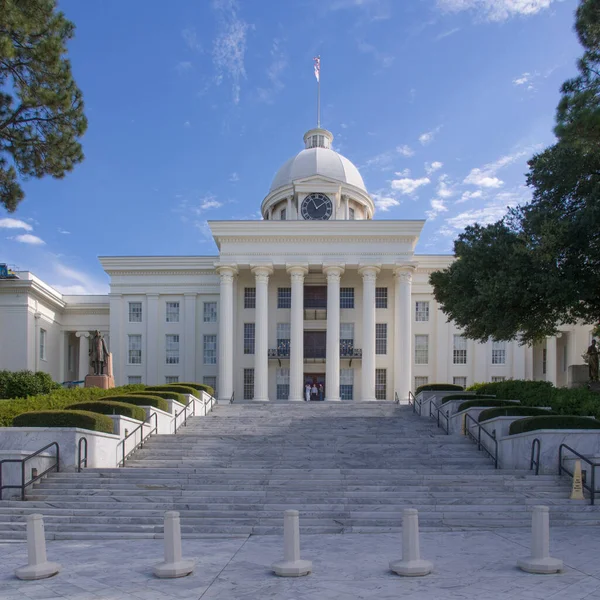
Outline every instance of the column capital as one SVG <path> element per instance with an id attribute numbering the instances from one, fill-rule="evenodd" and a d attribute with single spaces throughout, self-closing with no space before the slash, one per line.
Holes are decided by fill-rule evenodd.
<path id="1" fill-rule="evenodd" d="M 77 338 L 82 338 L 80 337 L 89 338 L 90 336 L 90 335 L 89 331 L 77 331 L 75 334 Z"/>
<path id="2" fill-rule="evenodd" d="M 292 264 L 286 263 L 286 271 L 290 276 L 299 275 L 305 276 L 309 271 L 308 264 Z"/>
<path id="3" fill-rule="evenodd" d="M 260 276 L 260 278 L 265 277 L 268 279 L 269 276 L 273 274 L 274 270 L 272 264 L 253 264 L 255 265 L 250 265 L 251 271 L 257 278 L 258 281 Z"/>
<path id="4" fill-rule="evenodd" d="M 341 278 L 341 276 L 345 271 L 345 266 L 340 264 L 324 264 L 322 268 L 323 273 L 327 276 L 327 278 L 337 279 Z"/>
<path id="5" fill-rule="evenodd" d="M 217 262 L 215 262 L 214 266 L 217 274 L 222 275 L 222 274 L 237 275 L 238 273 L 238 268 L 236 264 L 228 264 Z"/>
<path id="6" fill-rule="evenodd" d="M 358 269 L 358 273 L 362 276 L 364 281 L 370 280 L 375 281 L 377 276 L 380 272 L 382 268 L 378 265 L 360 265 Z"/>

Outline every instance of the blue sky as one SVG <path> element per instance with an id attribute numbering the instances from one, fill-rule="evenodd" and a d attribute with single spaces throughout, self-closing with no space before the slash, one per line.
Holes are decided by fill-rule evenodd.
<path id="1" fill-rule="evenodd" d="M 378 207 L 376 219 L 428 219 L 417 252 L 450 254 L 454 237 L 470 222 L 492 222 L 503 215 L 507 206 L 527 201 L 531 194 L 524 186 L 527 159 L 553 141 L 552 129 L 561 82 L 575 74 L 575 62 L 581 51 L 573 31 L 575 0 L 202 0 L 159 1 L 155 0 L 60 0 L 60 7 L 76 25 L 76 36 L 68 49 L 75 77 L 84 95 L 90 126 L 82 142 L 87 159 L 63 180 L 44 179 L 24 182 L 26 198 L 13 215 L 0 211 L 0 260 L 33 272 L 65 293 L 107 293 L 108 281 L 97 260 L 97 255 L 204 255 L 217 253 L 205 223 L 213 219 L 255 219 L 273 176 L 284 161 L 302 149 L 302 134 L 316 124 L 316 85 L 312 65 L 313 55 L 322 55 L 322 125 L 335 133 L 334 148 L 357 164 Z"/>

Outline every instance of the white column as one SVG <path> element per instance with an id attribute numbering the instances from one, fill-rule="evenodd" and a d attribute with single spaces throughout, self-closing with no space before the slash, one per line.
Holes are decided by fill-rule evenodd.
<path id="1" fill-rule="evenodd" d="M 380 269 L 375 266 L 365 266 L 358 269 L 363 281 L 363 324 L 362 347 L 362 401 L 375 401 L 375 344 L 376 322 L 375 301 L 376 279 Z"/>
<path id="2" fill-rule="evenodd" d="M 269 401 L 268 390 L 268 326 L 269 322 L 268 305 L 268 287 L 269 277 L 273 271 L 272 267 L 268 266 L 258 266 L 251 269 L 255 276 L 256 294 L 256 301 L 255 344 L 254 400 L 263 402 Z"/>
<path id="3" fill-rule="evenodd" d="M 290 266 L 286 269 L 291 278 L 291 320 L 290 335 L 291 339 L 290 344 L 290 388 L 289 401 L 303 401 L 304 373 L 304 347 L 303 343 L 304 331 L 304 307 L 303 303 L 304 297 L 304 278 L 309 269 L 304 266 Z"/>
<path id="4" fill-rule="evenodd" d="M 340 284 L 341 276 L 344 272 L 344 268 L 340 266 L 324 266 L 323 271 L 327 277 L 327 319 L 326 342 L 326 401 L 340 401 L 339 385 L 340 373 Z"/>
<path id="5" fill-rule="evenodd" d="M 219 330 L 217 342 L 218 346 L 218 392 L 219 396 L 218 403 L 228 403 L 233 393 L 233 285 L 234 277 L 237 273 L 237 268 L 233 266 L 218 266 L 217 271 L 220 277 L 220 302 L 218 318 L 219 322 Z"/>
<path id="6" fill-rule="evenodd" d="M 401 402 L 408 399 L 408 393 L 412 388 L 412 306 L 411 302 L 412 284 L 412 274 L 413 268 L 399 268 L 395 270 L 396 284 L 395 290 L 394 335 L 394 372 L 395 391 Z"/>
<path id="7" fill-rule="evenodd" d="M 292 210 L 292 197 L 288 195 L 287 202 L 287 211 L 286 209 L 287 214 L 286 216 L 287 220 L 291 220 L 293 219 Z"/>
<path id="8" fill-rule="evenodd" d="M 66 333 L 61 330 L 58 332 L 59 338 L 59 357 L 58 368 L 59 376 L 57 381 L 61 382 L 66 380 L 65 360 L 66 350 Z"/>
<path id="9" fill-rule="evenodd" d="M 555 387 L 557 384 L 557 337 L 548 337 L 546 343 L 546 381 L 551 382 Z"/>
<path id="10" fill-rule="evenodd" d="M 146 376 L 145 383 L 149 385 L 164 384 L 164 379 L 159 382 L 159 348 L 162 349 L 164 355 L 165 344 L 164 336 L 160 341 L 158 338 L 158 303 L 159 295 L 156 293 L 149 293 L 147 297 L 146 333 L 145 340 L 142 340 L 142 353 L 145 349 Z M 166 359 L 163 355 L 160 365 L 166 364 Z M 164 366 L 160 370 L 161 374 L 164 374 Z"/>
<path id="11" fill-rule="evenodd" d="M 84 380 L 86 375 L 88 375 L 90 370 L 89 351 L 89 339 L 90 335 L 89 332 L 77 331 L 76 336 L 79 340 L 79 357 L 78 380 Z"/>
<path id="12" fill-rule="evenodd" d="M 196 307 L 197 297 L 196 293 L 184 293 L 184 309 L 183 313 L 184 327 L 183 333 L 184 343 L 184 376 L 186 381 L 195 382 L 196 380 Z"/>
<path id="13" fill-rule="evenodd" d="M 122 296 L 118 294 L 109 293 L 109 309 L 110 313 L 109 320 L 109 327 L 111 334 L 111 345 L 109 350 L 112 354 L 112 362 L 114 381 L 117 386 L 125 384 L 124 375 L 124 363 L 127 350 L 125 346 L 126 342 L 126 338 L 122 326 L 124 309 Z"/>

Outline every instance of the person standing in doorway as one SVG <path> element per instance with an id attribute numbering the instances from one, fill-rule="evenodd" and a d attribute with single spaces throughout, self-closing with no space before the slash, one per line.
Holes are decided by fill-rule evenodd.
<path id="1" fill-rule="evenodd" d="M 324 387 L 322 383 L 319 383 L 318 389 L 319 397 L 319 401 L 324 401 Z"/>
<path id="2" fill-rule="evenodd" d="M 313 382 L 311 390 L 311 400 L 313 401 L 317 401 L 318 399 L 318 390 L 316 385 L 317 384 Z"/>
<path id="3" fill-rule="evenodd" d="M 311 388 L 310 383 L 307 382 L 305 388 L 305 401 L 310 401 L 311 392 Z"/>
<path id="4" fill-rule="evenodd" d="M 591 382 L 597 382 L 599 379 L 599 353 L 598 348 L 596 344 L 596 340 L 592 339 L 591 345 L 589 347 L 587 351 L 589 374 L 589 378 Z"/>

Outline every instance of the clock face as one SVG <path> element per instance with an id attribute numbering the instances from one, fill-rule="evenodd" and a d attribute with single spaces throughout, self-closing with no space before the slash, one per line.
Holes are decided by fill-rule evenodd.
<path id="1" fill-rule="evenodd" d="M 306 220 L 327 220 L 331 218 L 333 210 L 333 205 L 331 199 L 326 195 L 319 193 L 312 193 L 303 200 L 301 207 L 301 211 L 302 217 Z"/>

